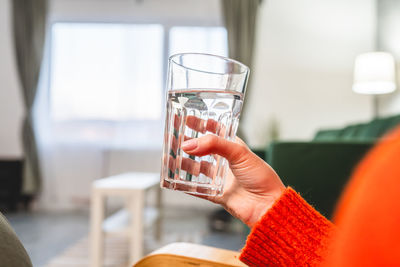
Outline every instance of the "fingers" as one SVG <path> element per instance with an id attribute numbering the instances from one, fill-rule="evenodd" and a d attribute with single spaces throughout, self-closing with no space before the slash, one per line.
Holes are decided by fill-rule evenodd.
<path id="1" fill-rule="evenodd" d="M 168 166 L 170 171 L 170 174 L 174 176 L 169 178 L 174 178 L 176 171 L 175 173 L 176 168 L 178 168 L 177 164 L 179 161 L 181 159 L 181 164 L 180 168 L 185 171 L 189 174 L 196 176 L 199 176 L 200 174 L 201 173 L 209 177 L 214 177 L 215 175 L 215 167 L 211 162 L 205 161 L 201 161 L 199 162 L 190 158 L 182 157 L 182 158 L 174 158 L 171 156 L 169 156 Z"/>
<path id="2" fill-rule="evenodd" d="M 244 143 L 235 143 L 214 135 L 207 135 L 196 139 L 193 139 L 186 141 L 182 144 L 182 148 L 186 153 L 197 156 L 203 156 L 209 154 L 217 154 L 227 159 L 230 164 L 237 164 L 244 160 L 246 155 L 251 152 Z"/>
<path id="3" fill-rule="evenodd" d="M 216 133 L 217 130 L 219 126 L 218 122 L 212 119 L 204 120 L 192 115 L 188 115 L 186 119 L 186 126 L 196 131 L 204 134 L 205 133 L 208 131 L 209 132 Z"/>
<path id="4" fill-rule="evenodd" d="M 192 134 L 195 133 L 200 133 L 204 134 L 208 132 L 216 134 L 219 136 L 224 137 L 226 133 L 226 126 L 212 119 L 204 120 L 192 115 L 186 116 L 186 126 L 194 131 L 191 135 L 191 136 L 184 135 L 183 142 L 193 138 L 197 137 L 197 134 Z M 171 148 L 176 152 L 178 145 L 178 140 L 180 140 L 181 136 L 179 129 L 181 123 L 182 117 L 175 114 L 174 116 L 171 142 Z"/>
<path id="5" fill-rule="evenodd" d="M 225 126 L 212 119 L 204 120 L 192 115 L 186 116 L 186 126 L 191 129 L 197 132 L 204 134 L 208 132 L 224 136 L 225 132 Z M 179 128 L 181 123 L 182 117 L 175 114 L 173 121 L 173 132 L 170 140 L 171 144 L 170 145 L 172 150 L 176 154 L 178 147 L 178 139 L 179 141 L 182 135 L 179 134 Z M 189 136 L 183 135 L 183 142 L 198 136 L 196 135 Z"/>
<path id="6" fill-rule="evenodd" d="M 169 171 L 169 176 L 175 177 L 179 174 L 175 170 L 179 168 L 194 176 L 199 176 L 201 173 L 209 177 L 214 177 L 216 170 L 212 163 L 203 160 L 197 161 L 192 158 L 183 157 L 178 155 L 179 146 L 182 141 L 184 142 L 196 138 L 198 133 L 205 134 L 206 132 L 224 136 L 226 132 L 226 127 L 223 125 L 212 119 L 205 120 L 192 115 L 187 116 L 185 119 L 185 126 L 194 132 L 181 131 L 180 129 L 183 117 L 176 114 L 173 115 L 172 131 L 169 136 L 169 148 L 170 146 L 168 163 Z M 218 160 L 219 156 L 215 155 L 211 155 L 213 160 L 212 161 Z M 203 153 L 205 155 L 211 153 Z"/>

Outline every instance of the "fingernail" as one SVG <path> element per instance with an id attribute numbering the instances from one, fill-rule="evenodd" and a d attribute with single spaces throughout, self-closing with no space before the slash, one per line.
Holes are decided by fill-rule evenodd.
<path id="1" fill-rule="evenodd" d="M 181 146 L 183 150 L 192 150 L 196 148 L 197 148 L 198 144 L 198 143 L 197 139 L 189 139 L 191 140 L 184 141 Z"/>

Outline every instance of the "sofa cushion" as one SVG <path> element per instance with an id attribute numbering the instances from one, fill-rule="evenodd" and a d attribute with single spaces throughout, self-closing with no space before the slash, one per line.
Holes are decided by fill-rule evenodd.
<path id="1" fill-rule="evenodd" d="M 359 132 L 366 126 L 363 124 L 354 124 L 356 125 L 352 125 L 348 126 L 341 130 L 341 135 L 340 133 L 339 139 L 343 141 L 357 140 L 361 139 L 359 137 Z"/>
<path id="2" fill-rule="evenodd" d="M 370 141 L 375 140 L 381 137 L 396 126 L 400 124 L 400 115 L 393 116 L 384 118 L 379 118 L 375 119 L 368 123 L 360 124 L 353 124 L 341 129 L 334 129 L 322 130 L 318 131 L 313 140 L 314 141 Z"/>
<path id="3" fill-rule="evenodd" d="M 385 128 L 383 130 L 383 134 L 384 134 L 395 128 L 396 126 L 400 124 L 400 115 L 396 116 L 390 117 L 385 120 Z"/>
<path id="4" fill-rule="evenodd" d="M 319 130 L 316 134 L 313 140 L 314 141 L 334 141 L 338 140 L 341 134 L 342 129 L 327 129 L 325 130 Z"/>

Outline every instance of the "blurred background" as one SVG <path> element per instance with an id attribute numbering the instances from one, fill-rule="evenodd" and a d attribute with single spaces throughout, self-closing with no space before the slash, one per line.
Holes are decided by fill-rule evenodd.
<path id="1" fill-rule="evenodd" d="M 340 191 L 357 163 L 372 144 L 400 121 L 400 95 L 396 87 L 396 61 L 400 56 L 400 2 L 393 0 L 253 0 L 249 1 L 221 0 L 48 0 L 24 1 L 0 0 L 0 206 L 26 248 L 35 266 L 89 266 L 89 243 L 91 200 L 95 180 L 129 172 L 160 173 L 165 107 L 165 80 L 169 55 L 183 52 L 200 52 L 232 57 L 248 65 L 252 71 L 240 127 L 240 134 L 255 152 L 276 168 L 285 183 L 295 187 L 326 216 L 330 216 Z M 247 228 L 219 210 L 218 206 L 181 193 L 162 190 L 161 238 L 152 238 L 152 229 L 144 231 L 144 246 L 142 255 L 170 242 L 184 241 L 237 250 L 244 244 Z M 130 260 L 127 237 L 130 233 L 111 241 L 111 247 L 119 247 L 118 252 L 105 252 L 106 266 L 119 266 Z M 118 197 L 111 197 L 104 214 L 109 215 L 124 205 Z M 159 208 L 156 199 L 161 193 L 156 189 L 146 195 L 147 205 Z M 356 69 L 355 60 L 360 54 L 367 57 Z M 74 248 L 86 252 L 74 254 Z M 376 51 L 388 52 L 371 54 Z"/>

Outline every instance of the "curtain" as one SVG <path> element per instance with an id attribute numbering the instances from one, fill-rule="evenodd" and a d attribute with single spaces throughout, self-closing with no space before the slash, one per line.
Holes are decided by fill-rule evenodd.
<path id="1" fill-rule="evenodd" d="M 228 36 L 229 57 L 239 61 L 243 63 L 252 69 L 252 64 L 254 47 L 256 30 L 256 22 L 258 10 L 261 4 L 262 0 L 222 0 L 222 10 L 225 27 L 226 27 Z M 246 93 L 246 98 L 248 98 L 250 93 L 251 78 L 252 76 L 250 75 Z M 244 138 L 241 128 L 239 126 L 238 133 L 240 137 Z M 245 109 L 246 105 L 244 105 L 241 116 L 243 117 L 245 113 Z"/>
<path id="2" fill-rule="evenodd" d="M 26 114 L 23 122 L 22 131 L 22 141 L 24 153 L 24 168 L 23 193 L 31 195 L 39 191 L 41 183 L 41 174 L 39 164 L 39 159 L 37 141 L 34 129 L 33 110 L 38 84 L 42 60 L 45 41 L 47 9 L 47 0 L 12 0 L 14 41 L 17 65 Z"/>

